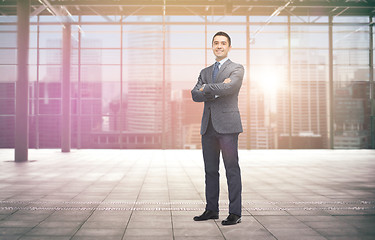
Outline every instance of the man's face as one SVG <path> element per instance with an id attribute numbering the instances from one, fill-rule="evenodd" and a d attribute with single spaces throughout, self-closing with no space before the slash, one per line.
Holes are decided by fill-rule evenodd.
<path id="1" fill-rule="evenodd" d="M 219 61 L 227 57 L 229 50 L 230 52 L 231 46 L 230 47 L 229 44 L 228 39 L 224 36 L 217 35 L 213 40 L 212 46 L 213 52 L 216 57 L 216 60 Z"/>

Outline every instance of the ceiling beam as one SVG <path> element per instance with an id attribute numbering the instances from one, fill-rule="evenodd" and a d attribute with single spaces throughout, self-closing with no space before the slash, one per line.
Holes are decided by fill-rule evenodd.
<path id="1" fill-rule="evenodd" d="M 31 13 L 42 15 L 50 15 L 47 9 L 54 9 L 59 10 L 63 8 L 68 8 L 72 15 L 94 15 L 94 11 L 99 15 L 103 16 L 108 15 L 127 15 L 136 12 L 140 15 L 157 15 L 162 14 L 165 2 L 166 15 L 257 15 L 270 16 L 277 8 L 284 7 L 288 0 L 214 0 L 164 0 L 85 0 L 31 0 Z M 375 14 L 375 1 L 370 1 L 322 0 L 295 0 L 290 3 L 280 15 L 297 15 L 304 16 L 333 16 L 337 15 L 344 16 L 349 16 L 364 15 L 371 16 Z M 16 15 L 17 0 L 0 0 L 0 12 L 9 16 Z M 48 8 L 43 10 L 41 7 L 44 2 L 49 2 Z"/>
<path id="2" fill-rule="evenodd" d="M 252 6 L 257 7 L 279 7 L 284 5 L 288 1 L 280 0 L 269 1 L 261 0 L 252 0 L 248 1 L 244 0 L 218 0 L 214 1 L 206 0 L 189 0 L 191 1 L 184 0 L 180 1 L 174 0 L 166 0 L 165 5 L 168 6 L 191 6 L 204 7 L 208 6 L 241 7 L 248 7 Z M 143 6 L 145 5 L 150 6 L 164 6 L 164 0 L 105 0 L 107 1 L 99 0 L 65 0 L 63 1 L 50 1 L 51 5 L 62 6 L 73 6 L 77 5 L 84 6 Z M 309 0 L 303 1 L 296 1 L 291 4 L 291 6 L 300 7 L 313 7 L 326 8 L 339 7 L 362 8 L 375 7 L 375 1 L 362 1 L 358 2 L 350 1 L 321 1 L 317 0 L 313 1 Z M 17 6 L 17 0 L 3 0 L 0 5 L 1 6 Z M 42 5 L 38 0 L 31 0 L 31 5 Z"/>

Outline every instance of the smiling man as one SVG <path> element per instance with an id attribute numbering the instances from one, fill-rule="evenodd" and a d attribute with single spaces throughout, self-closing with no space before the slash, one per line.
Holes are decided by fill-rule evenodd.
<path id="1" fill-rule="evenodd" d="M 192 97 L 195 102 L 204 102 L 204 110 L 201 124 L 202 146 L 205 170 L 205 182 L 206 206 L 204 213 L 202 215 L 194 217 L 194 221 L 201 221 L 219 218 L 219 197 L 220 183 L 219 174 L 220 152 L 221 152 L 226 171 L 229 199 L 229 215 L 226 219 L 222 221 L 222 225 L 233 225 L 241 222 L 241 194 L 242 190 L 241 175 L 238 156 L 238 135 L 243 131 L 241 121 L 238 105 L 238 95 L 242 84 L 244 73 L 244 69 L 242 65 L 235 63 L 228 59 L 228 54 L 231 49 L 231 40 L 228 34 L 224 32 L 219 32 L 214 35 L 212 42 L 212 46 L 213 52 L 216 57 L 216 63 L 202 70 L 198 78 L 198 82 L 192 90 Z"/>

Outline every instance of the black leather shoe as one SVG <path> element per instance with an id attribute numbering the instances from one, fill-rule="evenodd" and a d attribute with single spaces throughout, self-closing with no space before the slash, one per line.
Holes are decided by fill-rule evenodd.
<path id="1" fill-rule="evenodd" d="M 212 219 L 217 219 L 219 218 L 218 213 L 219 212 L 215 212 L 210 210 L 205 210 L 205 211 L 202 215 L 193 217 L 194 221 L 202 221 Z"/>
<path id="2" fill-rule="evenodd" d="M 235 214 L 229 214 L 229 215 L 226 219 L 222 221 L 222 225 L 234 225 L 241 222 L 241 216 L 239 216 Z"/>

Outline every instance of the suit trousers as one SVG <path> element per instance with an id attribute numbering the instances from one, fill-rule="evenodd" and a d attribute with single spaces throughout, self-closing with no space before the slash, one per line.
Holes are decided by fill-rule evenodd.
<path id="1" fill-rule="evenodd" d="M 202 146 L 205 169 L 205 178 L 206 210 L 209 210 L 219 212 L 219 200 L 220 184 L 219 186 L 220 178 L 219 170 L 220 156 L 220 151 L 221 151 L 226 173 L 229 197 L 229 213 L 235 214 L 241 217 L 241 208 L 242 204 L 241 195 L 242 191 L 241 174 L 238 156 L 238 133 L 230 134 L 221 134 L 215 131 L 210 118 L 206 133 L 202 137 Z"/>

